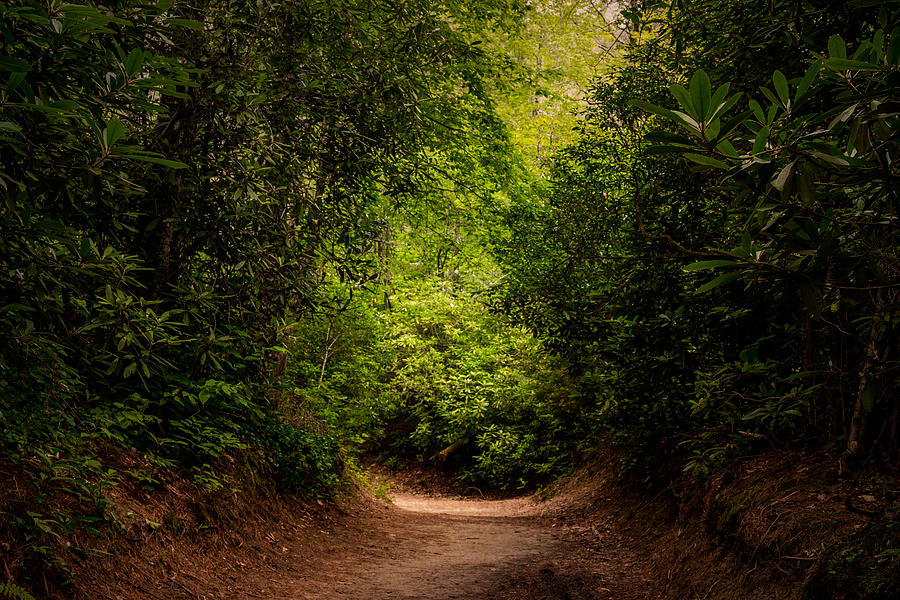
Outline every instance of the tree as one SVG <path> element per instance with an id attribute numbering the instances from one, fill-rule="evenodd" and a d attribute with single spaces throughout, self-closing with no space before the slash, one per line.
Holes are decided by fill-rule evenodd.
<path id="1" fill-rule="evenodd" d="M 73 3 L 15 0 L 0 6 L 0 196 L 0 410 L 2 451 L 48 490 L 102 503 L 102 490 L 90 482 L 110 481 L 99 448 L 137 448 L 161 478 L 169 468 L 183 468 L 208 487 L 223 486 L 214 465 L 224 453 L 239 454 L 249 446 L 262 450 L 289 489 L 326 494 L 340 465 L 331 433 L 287 427 L 273 411 L 274 389 L 283 383 L 285 343 L 297 335 L 296 321 L 324 307 L 328 295 L 320 293 L 323 273 L 360 284 L 378 276 L 377 248 L 390 210 L 419 198 L 462 158 L 461 147 L 480 147 L 483 158 L 504 141 L 487 89 L 498 59 L 476 43 L 485 31 L 516 20 L 521 10 L 514 1 L 415 2 L 292 0 L 280 3 L 214 0 L 192 3 L 89 0 Z M 78 478 L 46 477 L 75 469 Z"/>
<path id="2" fill-rule="evenodd" d="M 640 452 L 693 450 L 686 466 L 695 473 L 764 439 L 776 444 L 847 439 L 851 462 L 897 453 L 896 408 L 887 401 L 896 386 L 895 266 L 896 174 L 896 11 L 878 3 L 700 1 L 632 3 L 624 13 L 636 26 L 623 65 L 597 80 L 577 142 L 557 154 L 547 203 L 530 206 L 524 215 L 512 215 L 515 234 L 505 254 L 511 273 L 506 294 L 508 309 L 546 335 L 571 358 L 582 383 L 585 410 L 598 418 L 593 431 L 612 429 Z"/>

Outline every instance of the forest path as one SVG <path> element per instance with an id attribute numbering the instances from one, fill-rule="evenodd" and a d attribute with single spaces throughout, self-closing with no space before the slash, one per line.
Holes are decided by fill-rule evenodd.
<path id="1" fill-rule="evenodd" d="M 308 574 L 286 586 L 279 598 L 313 600 L 335 599 L 356 600 L 478 600 L 501 599 L 540 600 L 559 599 L 586 600 L 614 598 L 621 600 L 651 598 L 646 582 L 632 567 L 638 562 L 607 532 L 577 532 L 554 525 L 550 520 L 537 517 L 527 499 L 491 501 L 461 500 L 398 493 L 389 512 L 371 517 L 354 535 L 344 536 L 308 566 Z"/>

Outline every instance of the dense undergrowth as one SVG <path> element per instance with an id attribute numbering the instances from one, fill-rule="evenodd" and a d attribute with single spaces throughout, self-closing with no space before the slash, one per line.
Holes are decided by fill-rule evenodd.
<path id="1" fill-rule="evenodd" d="M 376 298 L 366 297 L 349 310 L 319 326 L 324 335 L 296 348 L 290 380 L 311 382 L 295 391 L 297 402 L 325 420 L 347 443 L 347 452 L 377 455 L 384 461 L 397 465 L 406 460 L 435 463 L 443 462 L 464 482 L 501 488 L 530 486 L 566 472 L 572 465 L 570 430 L 576 407 L 564 365 L 549 358 L 541 344 L 520 326 L 513 326 L 489 310 L 470 290 L 442 279 L 429 278 L 395 282 L 396 292 L 390 297 L 390 311 Z"/>
<path id="2" fill-rule="evenodd" d="M 83 555 L 112 522 L 110 489 L 162 490 L 175 474 L 210 492 L 230 493 L 243 485 L 221 465 L 235 460 L 275 482 L 281 493 L 326 497 L 366 453 L 395 465 L 411 459 L 442 464 L 467 484 L 524 489 L 567 472 L 582 454 L 611 440 L 621 446 L 628 473 L 657 489 L 685 473 L 701 479 L 766 448 L 839 448 L 841 477 L 873 467 L 895 477 L 900 439 L 897 177 L 900 28 L 896 3 L 871 0 L 636 0 L 625 4 L 611 25 L 593 3 L 466 1 L 292 0 L 283 3 L 86 1 L 73 4 L 16 0 L 0 8 L 0 469 L 11 474 L 0 503 L 14 578 L 53 566 L 64 580 L 67 557 Z M 605 63 L 578 66 L 579 77 L 594 73 L 574 132 L 541 131 L 582 84 L 541 66 L 566 64 L 573 51 Z M 833 549 L 833 581 L 865 558 Z M 544 44 L 544 33 L 572 26 L 571 48 Z M 897 564 L 891 547 L 878 547 L 872 560 Z M 883 497 L 879 514 L 895 518 L 896 502 Z"/>
<path id="3" fill-rule="evenodd" d="M 505 251 L 504 306 L 571 361 L 590 430 L 613 432 L 630 451 L 632 464 L 651 480 L 659 462 L 680 455 L 689 472 L 702 477 L 761 446 L 834 445 L 846 448 L 843 465 L 851 470 L 873 457 L 884 466 L 896 463 L 898 445 L 897 362 L 897 85 L 900 38 L 896 11 L 884 3 L 822 2 L 638 2 L 631 16 L 639 25 L 622 61 L 594 84 L 577 142 L 556 154 L 546 202 L 509 212 L 513 236 Z"/>
<path id="4" fill-rule="evenodd" d="M 64 580 L 67 560 L 90 550 L 90 535 L 103 535 L 112 524 L 110 490 L 137 485 L 152 493 L 182 474 L 202 488 L 226 492 L 243 487 L 221 462 L 239 461 L 276 480 L 282 493 L 330 496 L 344 468 L 338 438 L 319 415 L 289 402 L 294 383 L 285 380 L 288 347 L 307 336 L 297 323 L 333 308 L 332 298 L 321 292 L 323 275 L 361 287 L 381 272 L 371 253 L 394 208 L 414 205 L 448 171 L 464 173 L 469 186 L 503 179 L 485 167 L 505 143 L 486 91 L 503 61 L 477 47 L 477 34 L 516 20 L 516 3 L 405 3 L 399 14 L 393 2 L 174 2 L 92 1 L 72 3 L 17 0 L 0 5 L 0 436 L 0 467 L 9 475 L 0 492 L 5 576 L 41 578 L 41 561 Z M 115 458 L 128 452 L 140 457 L 124 466 Z"/>

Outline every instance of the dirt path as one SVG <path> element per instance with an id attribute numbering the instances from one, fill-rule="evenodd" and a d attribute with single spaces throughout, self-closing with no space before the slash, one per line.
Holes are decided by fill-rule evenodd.
<path id="1" fill-rule="evenodd" d="M 284 599 L 398 600 L 579 599 L 626 599 L 651 598 L 645 580 L 634 573 L 632 557 L 614 542 L 605 549 L 597 546 L 599 540 L 595 530 L 586 534 L 554 527 L 550 521 L 536 517 L 532 508 L 525 499 L 494 501 L 457 500 L 398 494 L 389 513 L 372 519 L 358 536 L 348 536 L 309 565 L 309 575 L 284 587 Z"/>
<path id="2" fill-rule="evenodd" d="M 831 457 L 812 454 L 798 462 L 796 453 L 773 452 L 745 465 L 731 485 L 720 481 L 693 496 L 690 519 L 670 502 L 658 502 L 619 486 L 612 459 L 557 483 L 548 499 L 526 498 L 497 501 L 460 500 L 428 494 L 458 492 L 432 484 L 426 474 L 417 473 L 389 483 L 403 490 L 390 506 L 361 489 L 350 489 L 334 502 L 313 502 L 258 493 L 222 497 L 219 502 L 198 503 L 175 488 L 152 503 L 144 501 L 138 522 L 104 556 L 73 564 L 80 568 L 71 588 L 45 594 L 53 599 L 92 600 L 470 600 L 715 600 L 781 600 L 800 597 L 804 580 L 815 575 L 813 560 L 823 543 L 835 535 L 861 536 L 868 522 L 860 515 L 841 514 L 843 483 L 830 483 Z M 745 513 L 726 535 L 711 533 L 723 523 L 711 499 L 745 497 L 751 491 L 767 499 Z M 180 534 L 148 524 L 170 522 L 187 524 Z M 734 547 L 755 548 L 749 559 L 734 553 Z M 798 473 L 809 473 L 801 483 L 794 480 Z"/>

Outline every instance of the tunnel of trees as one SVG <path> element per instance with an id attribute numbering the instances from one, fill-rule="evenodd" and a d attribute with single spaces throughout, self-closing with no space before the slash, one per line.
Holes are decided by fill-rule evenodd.
<path id="1" fill-rule="evenodd" d="M 44 564 L 62 572 L 67 553 L 106 525 L 109 490 L 126 481 L 153 491 L 178 471 L 208 490 L 235 488 L 235 461 L 276 480 L 284 493 L 325 498 L 370 455 L 392 466 L 408 461 L 441 464 L 469 485 L 526 490 L 569 472 L 596 449 L 614 444 L 623 453 L 623 470 L 650 487 L 664 485 L 662 463 L 701 480 L 730 462 L 767 448 L 828 448 L 843 472 L 896 468 L 900 449 L 899 315 L 900 4 L 886 0 L 636 0 L 607 4 L 584 0 L 192 0 L 7 0 L 0 9 L 0 471 L 19 483 L 0 489 L 0 533 L 30 558 L 16 567 L 23 573 Z"/>

